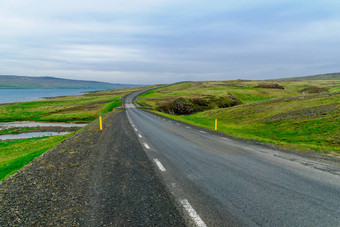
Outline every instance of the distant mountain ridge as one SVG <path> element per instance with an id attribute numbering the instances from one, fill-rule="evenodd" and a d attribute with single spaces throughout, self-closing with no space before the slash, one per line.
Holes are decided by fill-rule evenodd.
<path id="1" fill-rule="evenodd" d="M 77 80 L 57 78 L 55 77 L 40 77 L 20 76 L 4 75 L 0 75 L 0 88 L 5 89 L 79 89 L 111 89 L 131 87 L 138 86 L 136 85 L 124 84 L 114 83 L 110 83 L 94 81 Z"/>
<path id="2" fill-rule="evenodd" d="M 326 74 L 320 74 L 308 76 L 296 77 L 286 78 L 282 78 L 278 80 L 340 80 L 340 73 L 328 73 Z"/>

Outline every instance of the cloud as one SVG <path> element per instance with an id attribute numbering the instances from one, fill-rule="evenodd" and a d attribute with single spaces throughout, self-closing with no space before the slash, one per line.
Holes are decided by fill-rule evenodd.
<path id="1" fill-rule="evenodd" d="M 216 0 L 208 2 L 200 0 L 148 0 L 144 1 L 130 0 L 81 1 L 75 0 L 46 1 L 30 0 L 3 0 L 0 10 L 0 74 L 32 75 L 41 76 L 57 76 L 67 78 L 98 79 L 111 82 L 160 83 L 184 80 L 250 78 L 257 79 L 290 76 L 339 71 L 337 62 L 340 52 L 340 33 L 339 2 L 330 0 L 322 1 L 260 0 L 256 1 L 246 0 L 242 1 Z"/>

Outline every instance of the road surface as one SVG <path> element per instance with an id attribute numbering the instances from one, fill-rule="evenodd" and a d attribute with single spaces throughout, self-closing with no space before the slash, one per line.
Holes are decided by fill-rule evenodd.
<path id="1" fill-rule="evenodd" d="M 215 133 L 156 115 L 136 108 L 133 101 L 141 91 L 128 95 L 125 99 L 126 112 L 130 122 L 146 153 L 158 169 L 171 192 L 176 198 L 179 205 L 183 206 L 184 213 L 198 226 L 303 226 L 340 226 L 340 170 L 339 166 L 330 165 L 299 156 L 258 145 L 227 138 Z"/>
<path id="2" fill-rule="evenodd" d="M 146 155 L 127 119 L 125 112 L 120 111 L 109 113 L 103 116 L 103 130 L 100 132 L 98 121 L 93 122 L 76 134 L 42 155 L 14 175 L 0 183 L 0 226 L 91 226 L 95 227 L 102 226 L 185 226 L 185 222 L 163 183 L 160 179 L 156 170 Z"/>

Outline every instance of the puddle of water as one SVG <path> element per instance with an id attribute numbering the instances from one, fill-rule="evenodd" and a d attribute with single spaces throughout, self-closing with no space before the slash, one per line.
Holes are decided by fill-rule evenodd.
<path id="1" fill-rule="evenodd" d="M 23 139 L 39 137 L 48 136 L 65 135 L 70 133 L 72 132 L 34 132 L 30 133 L 14 134 L 0 135 L 0 140 L 6 140 L 19 139 Z"/>
<path id="2" fill-rule="evenodd" d="M 3 129 L 7 129 L 15 127 L 83 127 L 87 125 L 88 124 L 82 124 L 66 123 L 62 123 L 38 122 L 32 122 L 24 121 L 22 122 L 6 122 L 0 123 L 0 130 Z"/>

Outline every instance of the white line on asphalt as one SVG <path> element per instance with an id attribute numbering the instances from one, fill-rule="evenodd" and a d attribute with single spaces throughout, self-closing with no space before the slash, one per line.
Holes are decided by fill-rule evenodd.
<path id="1" fill-rule="evenodd" d="M 140 134 L 137 135 L 141 138 L 142 138 L 142 135 Z"/>
<path id="2" fill-rule="evenodd" d="M 206 132 L 200 130 L 200 132 L 206 134 Z"/>
<path id="3" fill-rule="evenodd" d="M 143 145 L 146 147 L 144 148 L 150 149 L 149 145 L 147 143 L 143 143 Z"/>
<path id="4" fill-rule="evenodd" d="M 191 129 L 191 127 L 187 126 L 186 127 L 186 128 Z"/>
<path id="5" fill-rule="evenodd" d="M 139 131 L 135 128 L 134 129 L 135 131 Z"/>
<path id="6" fill-rule="evenodd" d="M 224 140 L 231 141 L 229 138 L 221 137 L 220 138 Z"/>
<path id="7" fill-rule="evenodd" d="M 155 158 L 153 159 L 154 161 L 157 165 L 159 169 L 163 172 L 167 171 L 166 170 L 159 160 Z"/>
<path id="8" fill-rule="evenodd" d="M 181 125 L 178 123 L 176 123 L 176 125 Z"/>
<path id="9" fill-rule="evenodd" d="M 172 121 L 167 121 L 170 123 L 172 123 Z"/>
<path id="10" fill-rule="evenodd" d="M 193 219 L 197 226 L 202 227 L 206 227 L 206 224 L 204 222 L 196 212 L 194 209 L 186 199 L 182 199 L 184 200 L 181 200 L 181 202 L 184 207 L 189 214 L 189 216 Z"/>

